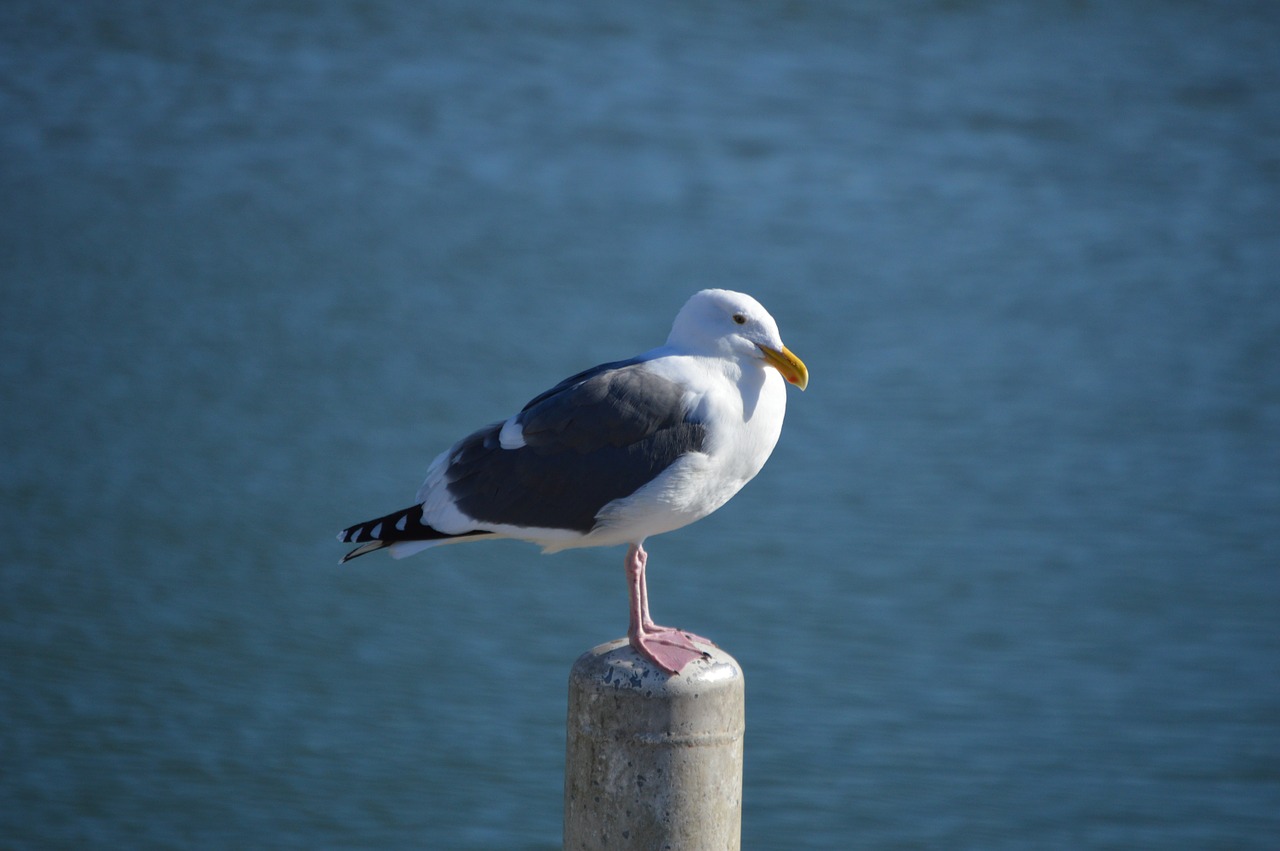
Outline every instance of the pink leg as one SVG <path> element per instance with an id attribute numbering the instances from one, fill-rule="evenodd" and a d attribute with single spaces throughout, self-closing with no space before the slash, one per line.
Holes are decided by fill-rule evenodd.
<path id="1" fill-rule="evenodd" d="M 640 544 L 632 544 L 628 551 L 625 566 L 629 584 L 630 616 L 628 635 L 629 642 L 636 651 L 670 674 L 678 674 L 688 662 L 706 655 L 703 651 L 695 646 L 693 642 L 697 641 L 710 644 L 706 639 L 674 628 L 659 626 L 654 623 L 649 614 L 645 573 L 647 554 Z"/>

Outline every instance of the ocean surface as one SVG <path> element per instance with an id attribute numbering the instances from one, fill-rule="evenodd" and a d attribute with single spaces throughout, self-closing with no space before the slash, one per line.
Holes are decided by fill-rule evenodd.
<path id="1" fill-rule="evenodd" d="M 546 555 L 514 541 L 440 549 L 398 562 L 377 555 L 339 567 L 338 528 L 409 504 L 431 457 L 471 429 L 506 416 L 566 374 L 658 345 L 690 293 L 714 285 L 757 295 L 812 373 L 765 471 L 717 515 L 648 543 L 654 616 L 716 639 L 747 672 L 744 844 L 747 849 L 1276 849 L 1280 832 L 1280 5 L 1268 2 L 468 2 L 232 0 L 215 4 L 6 0 L 0 14 L 0 848 L 558 849 L 567 683 L 574 658 L 627 626 L 621 548 Z"/>

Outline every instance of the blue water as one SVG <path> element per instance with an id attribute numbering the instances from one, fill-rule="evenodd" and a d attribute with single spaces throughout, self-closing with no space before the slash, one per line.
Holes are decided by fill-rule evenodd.
<path id="1" fill-rule="evenodd" d="M 715 638 L 744 665 L 748 684 L 744 848 L 1275 848 L 1280 831 L 1280 43 L 1280 8 L 1270 3 L 424 3 L 67 3 L 9 0 L 0 9 L 0 532 L 0 846 L 7 848 L 559 848 L 566 674 L 576 655 L 626 628 L 621 549 L 544 556 L 516 542 L 448 548 L 398 562 L 374 556 L 339 568 L 338 528 L 406 504 L 435 452 L 573 371 L 659 344 L 684 298 L 702 286 L 728 286 L 760 297 L 813 373 L 762 476 L 713 518 L 649 542 L 654 615 Z"/>

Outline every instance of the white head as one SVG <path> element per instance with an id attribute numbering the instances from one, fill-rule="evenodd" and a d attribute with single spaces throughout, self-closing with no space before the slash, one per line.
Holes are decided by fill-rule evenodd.
<path id="1" fill-rule="evenodd" d="M 694 353 L 733 357 L 741 361 L 760 361 L 777 369 L 787 381 L 803 389 L 807 386 L 808 372 L 803 362 L 788 350 L 782 342 L 776 322 L 760 303 L 749 295 L 721 289 L 707 289 L 693 295 L 677 315 L 666 344 L 674 348 Z"/>

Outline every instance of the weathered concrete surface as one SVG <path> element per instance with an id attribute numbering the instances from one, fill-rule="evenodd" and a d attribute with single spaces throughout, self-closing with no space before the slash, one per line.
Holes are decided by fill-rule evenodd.
<path id="1" fill-rule="evenodd" d="M 670 677 L 633 651 L 623 638 L 596 647 L 578 659 L 570 673 L 567 733 L 564 848 L 568 851 L 621 851 L 661 849 L 676 851 L 737 851 L 740 847 L 745 689 L 743 673 L 733 657 L 713 646 L 700 644 L 710 657 L 689 663 L 680 674 Z"/>

